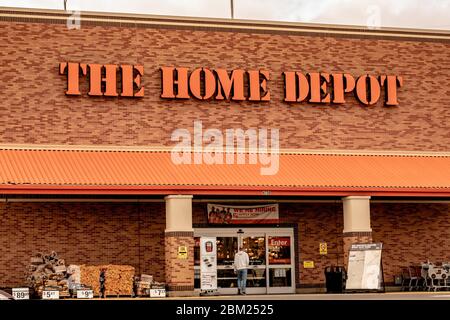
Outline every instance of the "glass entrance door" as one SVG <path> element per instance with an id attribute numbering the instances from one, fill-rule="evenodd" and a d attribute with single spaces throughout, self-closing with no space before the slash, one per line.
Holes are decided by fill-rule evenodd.
<path id="1" fill-rule="evenodd" d="M 289 228 L 203 228 L 201 229 L 195 229 L 194 233 L 196 246 L 194 251 L 195 261 L 195 288 L 200 290 L 200 271 L 199 264 L 200 256 L 198 244 L 200 236 L 216 237 L 217 251 L 217 268 L 218 290 L 220 294 L 237 294 L 237 276 L 234 270 L 234 256 L 240 244 L 248 254 L 250 263 L 247 276 L 247 294 L 284 293 L 295 293 L 295 272 L 294 263 L 295 259 L 293 241 L 293 230 Z"/>
<path id="2" fill-rule="evenodd" d="M 268 293 L 280 293 L 295 292 L 294 271 L 295 273 L 294 264 L 294 252 L 292 243 L 293 239 L 292 234 L 288 233 L 269 233 L 266 240 L 268 248 L 267 252 L 268 254 Z"/>
<path id="3" fill-rule="evenodd" d="M 250 267 L 247 271 L 247 283 L 246 294 L 263 294 L 267 292 L 267 278 L 266 280 L 267 272 L 266 237 L 264 233 L 255 233 L 245 232 L 240 239 L 240 243 L 249 256 L 249 263 Z"/>
<path id="4" fill-rule="evenodd" d="M 238 236 L 216 236 L 217 252 L 217 284 L 223 294 L 235 294 L 237 291 L 237 283 L 233 265 L 234 263 L 234 256 L 238 249 Z"/>

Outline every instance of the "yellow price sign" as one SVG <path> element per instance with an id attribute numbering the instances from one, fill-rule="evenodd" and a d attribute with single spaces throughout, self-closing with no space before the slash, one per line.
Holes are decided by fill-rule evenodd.
<path id="1" fill-rule="evenodd" d="M 314 261 L 305 261 L 304 260 L 303 265 L 305 269 L 310 268 L 314 268 Z"/>

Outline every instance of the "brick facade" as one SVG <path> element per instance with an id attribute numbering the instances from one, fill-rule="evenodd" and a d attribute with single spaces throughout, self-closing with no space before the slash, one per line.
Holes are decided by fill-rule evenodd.
<path id="1" fill-rule="evenodd" d="M 68 264 L 87 264 L 91 265 L 112 264 L 134 265 L 138 274 L 143 273 L 152 274 L 157 281 L 165 281 L 164 260 L 165 255 L 164 244 L 164 229 L 165 225 L 164 208 L 164 203 L 143 203 L 137 204 L 115 203 L 0 203 L 0 287 L 24 285 L 26 267 L 29 263 L 31 256 L 38 252 L 49 252 L 54 249 Z"/>
<path id="2" fill-rule="evenodd" d="M 383 255 L 382 255 L 385 278 L 387 282 L 394 282 L 394 276 L 400 274 L 401 267 L 419 264 L 428 260 L 434 263 L 450 261 L 450 245 L 448 241 L 450 238 L 450 204 L 377 204 L 371 204 L 371 220 L 374 242 L 383 242 Z"/>
<path id="3" fill-rule="evenodd" d="M 202 120 L 205 128 L 244 128 L 259 127 L 280 128 L 280 148 L 324 149 L 448 151 L 450 140 L 448 128 L 449 108 L 445 108 L 443 103 L 450 93 L 450 73 L 440 71 L 450 69 L 448 55 L 450 45 L 448 41 L 409 40 L 325 34 L 287 34 L 208 30 L 147 27 L 138 28 L 101 25 L 81 25 L 81 29 L 68 30 L 64 24 L 0 21 L 0 47 L 3 54 L 0 69 L 0 143 L 82 145 L 126 145 L 135 146 L 174 145 L 170 140 L 171 132 L 178 128 L 192 129 L 194 120 Z M 399 91 L 400 106 L 396 107 L 382 107 L 382 98 L 376 106 L 364 107 L 350 94 L 343 105 L 288 104 L 283 102 L 283 83 L 282 72 L 291 70 L 310 72 L 347 72 L 356 76 L 363 74 L 394 74 L 404 76 L 404 85 Z M 270 70 L 271 101 L 265 103 L 185 100 L 161 100 L 160 66 L 170 66 L 222 68 L 265 69 Z M 65 61 L 94 63 L 142 64 L 145 69 L 143 79 L 146 97 L 139 99 L 92 97 L 87 96 L 87 81 L 81 81 L 82 96 L 66 96 L 66 77 L 59 74 L 58 64 Z"/>
<path id="4" fill-rule="evenodd" d="M 193 231 L 188 236 L 185 231 L 183 236 L 166 232 L 165 237 L 165 269 L 166 281 L 169 291 L 193 291 L 194 287 L 194 244 Z M 178 250 L 179 246 L 187 246 L 187 259 L 180 259 L 178 256 Z"/>
<path id="5" fill-rule="evenodd" d="M 280 213 L 281 223 L 294 227 L 296 242 L 296 274 L 297 286 L 304 287 L 324 285 L 324 268 L 329 265 L 346 265 L 348 259 L 344 249 L 352 243 L 374 241 L 383 243 L 383 251 L 382 256 L 385 281 L 389 284 L 394 283 L 394 276 L 400 274 L 402 266 L 407 266 L 411 264 L 419 264 L 428 260 L 435 262 L 450 261 L 450 253 L 447 241 L 450 237 L 450 204 L 411 204 L 371 203 L 371 214 L 372 236 L 367 234 L 357 235 L 356 234 L 344 236 L 343 232 L 343 218 L 342 203 L 337 203 L 314 203 L 280 204 Z M 203 225 L 207 222 L 205 204 L 194 204 L 193 217 L 193 224 Z M 319 242 L 327 242 L 328 248 L 328 255 L 319 255 Z M 315 262 L 315 269 L 303 269 L 304 260 L 311 260 Z"/>
<path id="6" fill-rule="evenodd" d="M 0 203 L 0 287 L 24 285 L 24 275 L 30 256 L 37 252 L 57 251 L 70 264 L 129 264 L 135 267 L 137 272 L 152 274 L 157 281 L 166 281 L 178 292 L 193 286 L 193 238 L 185 235 L 165 235 L 164 202 L 135 204 L 118 203 Z M 401 267 L 429 260 L 433 262 L 450 261 L 449 241 L 450 235 L 450 204 L 388 204 L 372 203 L 371 207 L 372 235 L 373 241 L 383 242 L 383 268 L 386 282 L 392 283 L 395 275 L 399 274 Z M 329 265 L 344 265 L 344 246 L 342 212 L 342 203 L 280 203 L 281 226 L 294 227 L 296 249 L 296 279 L 298 287 L 324 286 L 324 268 Z M 193 226 L 207 226 L 206 203 L 193 203 Z M 188 245 L 188 260 L 175 259 L 179 245 Z M 328 242 L 328 255 L 319 255 L 319 242 Z M 303 269 L 303 260 L 315 261 L 315 269 Z M 167 272 L 167 265 L 173 267 Z M 171 257 L 170 261 L 164 260 Z"/>
<path id="7" fill-rule="evenodd" d="M 443 105 L 450 93 L 450 73 L 442 71 L 450 69 L 450 43 L 446 41 L 411 40 L 325 34 L 294 34 L 151 27 L 134 28 L 130 26 L 82 25 L 80 30 L 68 30 L 64 24 L 0 21 L 0 47 L 2 54 L 0 69 L 0 144 L 38 144 L 140 146 L 172 145 L 170 138 L 172 131 L 179 128 L 192 129 L 194 120 L 202 120 L 204 127 L 217 129 L 266 127 L 280 129 L 280 148 L 423 151 L 448 151 L 450 140 L 448 124 L 450 109 Z M 165 203 L 42 203 L 0 203 L 0 287 L 22 285 L 26 266 L 31 255 L 37 252 L 55 250 L 70 264 L 131 264 L 140 273 L 151 273 L 157 281 L 168 281 L 174 290 L 191 290 L 194 274 L 187 265 L 192 262 L 192 255 L 185 261 L 176 260 L 174 250 L 180 245 L 188 245 L 190 253 L 194 243 L 191 237 L 165 235 Z M 430 259 L 434 262 L 450 260 L 448 240 L 450 236 L 449 204 L 375 204 L 371 206 L 373 240 L 384 243 L 383 257 L 385 278 L 390 283 L 402 266 Z M 343 240 L 342 203 L 280 203 L 281 224 L 295 229 L 297 286 L 323 286 L 325 265 L 344 265 L 344 249 L 351 241 L 370 240 L 347 237 Z M 404 76 L 404 86 L 398 90 L 400 105 L 396 107 L 383 107 L 380 100 L 376 106 L 364 107 L 350 94 L 343 105 L 288 104 L 283 102 L 283 71 L 322 72 L 346 72 L 356 76 L 363 74 L 394 74 Z M 189 100 L 175 101 L 160 99 L 161 81 L 159 70 L 161 66 L 203 67 L 233 69 L 267 69 L 270 73 L 271 101 L 263 103 Z M 141 64 L 145 69 L 143 79 L 146 97 L 139 99 L 88 97 L 87 81 L 81 80 L 82 97 L 65 96 L 66 78 L 58 72 L 58 64 L 65 61 L 92 63 Z M 193 222 L 198 225 L 207 224 L 205 204 L 194 203 Z M 328 242 L 328 256 L 319 255 L 319 242 Z M 315 269 L 303 269 L 304 260 L 314 260 Z"/>

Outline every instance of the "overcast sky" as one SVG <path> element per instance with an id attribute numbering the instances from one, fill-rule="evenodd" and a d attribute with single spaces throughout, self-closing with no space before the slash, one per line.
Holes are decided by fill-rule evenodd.
<path id="1" fill-rule="evenodd" d="M 439 29 L 450 30 L 450 0 L 234 0 L 234 18 L 239 19 L 270 20 L 337 24 L 360 25 L 372 28 L 383 27 L 393 27 Z M 172 15 L 206 17 L 230 18 L 230 0 L 67 0 L 67 10 L 115 12 L 142 13 L 164 15 Z M 0 6 L 8 6 L 38 8 L 63 9 L 64 0 L 0 0 Z"/>

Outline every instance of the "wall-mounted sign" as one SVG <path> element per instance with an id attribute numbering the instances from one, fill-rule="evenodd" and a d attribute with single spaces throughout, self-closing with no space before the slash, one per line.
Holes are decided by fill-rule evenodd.
<path id="1" fill-rule="evenodd" d="M 177 258 L 180 259 L 187 259 L 188 252 L 187 251 L 187 246 L 179 246 L 178 249 Z"/>
<path id="2" fill-rule="evenodd" d="M 327 255 L 328 251 L 327 253 L 327 243 L 325 242 L 321 242 L 323 243 L 319 243 L 319 251 L 320 255 Z"/>
<path id="3" fill-rule="evenodd" d="M 89 81 L 89 91 L 86 93 L 90 96 L 104 96 L 115 97 L 119 96 L 126 97 L 144 97 L 144 89 L 141 85 L 141 78 L 145 72 L 142 65 L 122 65 L 108 64 L 104 65 L 91 63 L 92 64 L 67 62 L 64 62 L 59 65 L 60 74 L 67 74 L 67 95 L 81 95 L 80 88 L 80 77 L 87 76 Z M 118 84 L 118 74 L 121 80 Z"/>
<path id="4" fill-rule="evenodd" d="M 314 261 L 304 261 L 303 263 L 303 267 L 306 269 L 310 269 L 314 268 Z"/>
<path id="5" fill-rule="evenodd" d="M 161 74 L 161 90 L 160 97 L 164 99 L 185 99 L 243 101 L 270 101 L 271 97 L 269 86 L 270 72 L 266 70 L 249 70 L 237 69 L 231 70 L 200 67 L 192 70 L 185 67 L 164 66 L 160 68 Z M 343 104 L 347 94 L 353 94 L 363 105 L 372 105 L 378 102 L 384 89 L 384 105 L 389 106 L 398 105 L 397 89 L 403 85 L 403 78 L 396 75 L 372 75 L 366 74 L 356 77 L 347 73 L 339 73 L 286 71 L 282 73 L 284 80 L 284 101 L 290 103 Z M 67 95 L 81 95 L 80 86 L 80 78 L 85 77 L 89 84 L 88 96 L 129 97 L 144 97 L 144 88 L 141 84 L 145 68 L 141 65 L 127 65 L 63 62 L 58 65 L 60 74 L 67 75 Z"/>
<path id="6" fill-rule="evenodd" d="M 209 224 L 273 224 L 279 222 L 279 211 L 278 204 L 263 205 L 255 206 L 232 206 L 213 204 L 207 204 L 208 220 Z"/>

